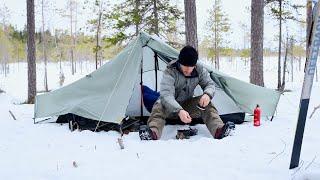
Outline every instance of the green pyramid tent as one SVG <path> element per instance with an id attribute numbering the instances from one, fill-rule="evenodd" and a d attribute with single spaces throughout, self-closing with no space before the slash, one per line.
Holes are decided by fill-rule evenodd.
<path id="1" fill-rule="evenodd" d="M 108 62 L 97 70 L 75 82 L 59 89 L 43 94 L 36 96 L 34 115 L 35 118 L 40 118 L 58 116 L 70 113 L 86 118 L 105 122 L 120 123 L 123 118 L 127 116 L 148 116 L 149 112 L 145 108 L 141 100 L 141 84 L 146 85 L 154 90 L 159 90 L 160 81 L 162 77 L 162 73 L 165 69 L 167 64 L 178 57 L 178 51 L 168 45 L 160 40 L 143 32 L 141 32 L 137 38 L 130 43 L 113 59 Z M 262 115 L 269 116 L 273 116 L 280 96 L 279 92 L 269 89 L 244 82 L 219 72 L 208 66 L 206 66 L 212 77 L 216 85 L 216 93 L 213 102 L 217 108 L 220 115 L 225 115 L 237 113 L 251 113 L 258 103 L 262 109 Z M 200 87 L 195 90 L 195 95 L 200 95 L 202 91 Z"/>

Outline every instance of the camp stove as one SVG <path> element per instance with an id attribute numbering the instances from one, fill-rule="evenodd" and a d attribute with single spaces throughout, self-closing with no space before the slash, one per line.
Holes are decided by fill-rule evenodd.
<path id="1" fill-rule="evenodd" d="M 177 139 L 188 139 L 191 137 L 189 136 L 194 136 L 198 134 L 198 130 L 195 128 L 193 128 L 189 127 L 189 129 L 177 130 L 176 140 Z"/>

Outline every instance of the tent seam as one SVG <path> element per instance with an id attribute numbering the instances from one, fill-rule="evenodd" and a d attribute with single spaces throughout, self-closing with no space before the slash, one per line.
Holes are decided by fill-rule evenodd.
<path id="1" fill-rule="evenodd" d="M 129 58 L 132 53 L 134 48 L 133 47 L 135 47 L 137 43 L 140 38 L 139 37 L 136 41 L 134 46 L 132 47 L 130 53 L 127 57 L 127 59 L 125 65 L 124 65 L 119 77 L 117 80 L 117 81 L 113 89 L 111 94 L 108 96 L 108 100 L 106 106 L 105 104 L 104 110 L 100 116 L 99 120 L 95 129 L 95 131 L 96 131 L 102 119 L 102 117 L 106 110 L 109 105 L 110 101 L 111 98 L 115 91 L 116 87 L 117 87 L 120 80 L 123 74 L 124 70 L 126 67 L 129 61 Z"/>

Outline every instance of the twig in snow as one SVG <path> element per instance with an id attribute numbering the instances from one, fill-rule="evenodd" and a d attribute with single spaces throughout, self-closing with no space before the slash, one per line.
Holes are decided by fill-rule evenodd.
<path id="1" fill-rule="evenodd" d="M 16 120 L 16 118 L 10 109 L 9 112 L 13 119 Z"/>
<path id="2" fill-rule="evenodd" d="M 78 167 L 77 163 L 75 162 L 77 161 L 73 161 L 73 167 L 76 168 Z"/>
<path id="3" fill-rule="evenodd" d="M 309 168 L 316 158 L 316 155 L 311 162 L 306 166 L 305 170 L 307 170 Z"/>
<path id="4" fill-rule="evenodd" d="M 281 139 L 282 143 L 283 141 L 284 146 L 283 150 L 273 158 L 269 161 L 269 164 L 280 155 L 283 153 L 284 153 L 284 152 L 286 148 L 286 142 Z"/>
<path id="5" fill-rule="evenodd" d="M 138 153 L 136 153 L 138 160 L 140 158 Z"/>
<path id="6" fill-rule="evenodd" d="M 297 172 L 303 167 L 304 162 L 302 159 L 301 162 L 298 167 L 292 175 L 293 176 L 292 180 L 293 179 Z"/>
<path id="7" fill-rule="evenodd" d="M 121 149 L 124 149 L 123 139 L 122 138 L 118 138 L 118 143 Z"/>
<path id="8" fill-rule="evenodd" d="M 313 111 L 309 117 L 309 119 L 311 119 L 316 110 L 320 108 L 320 105 L 319 105 L 315 107 Z"/>

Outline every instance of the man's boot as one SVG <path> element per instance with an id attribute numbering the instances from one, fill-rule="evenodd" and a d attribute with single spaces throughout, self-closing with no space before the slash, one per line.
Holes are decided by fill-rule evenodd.
<path id="1" fill-rule="evenodd" d="M 141 125 L 143 126 L 140 126 L 139 132 L 139 136 L 141 140 L 157 140 L 157 136 L 155 132 L 151 130 L 149 126 L 145 125 Z"/>
<path id="2" fill-rule="evenodd" d="M 235 128 L 235 124 L 232 122 L 228 122 L 222 127 L 217 129 L 214 137 L 216 139 L 221 139 L 229 135 L 231 131 L 233 131 Z"/>

